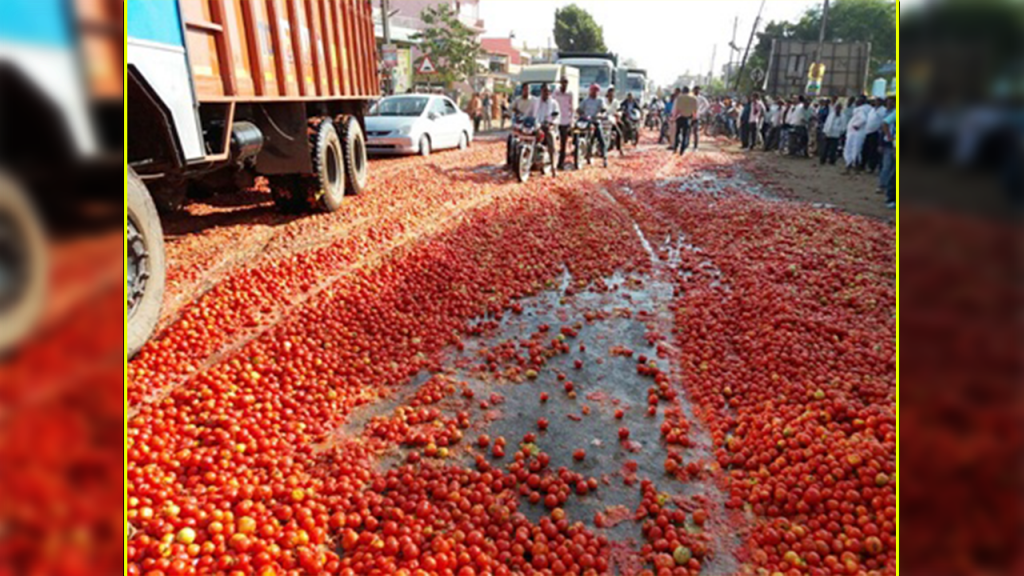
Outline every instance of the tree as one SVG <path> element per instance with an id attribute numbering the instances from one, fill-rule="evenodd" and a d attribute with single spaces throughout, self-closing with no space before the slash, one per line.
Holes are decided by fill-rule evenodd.
<path id="1" fill-rule="evenodd" d="M 608 51 L 603 38 L 603 30 L 588 12 L 574 4 L 556 10 L 555 15 L 554 38 L 560 52 L 599 52 L 603 53 Z"/>
<path id="2" fill-rule="evenodd" d="M 870 42 L 872 46 L 870 68 L 873 74 L 883 65 L 896 60 L 896 42 L 898 6 L 894 0 L 836 0 L 830 7 L 825 40 L 833 42 Z M 773 39 L 790 39 L 816 43 L 819 37 L 822 15 L 822 6 L 816 6 L 808 9 L 798 22 L 770 22 L 758 36 L 758 41 L 750 56 L 746 67 L 748 71 L 757 68 L 767 70 Z M 747 72 L 741 80 L 741 92 L 746 92 L 755 87 Z"/>
<path id="3" fill-rule="evenodd" d="M 448 87 L 457 82 L 466 81 L 481 70 L 477 60 L 482 57 L 483 53 L 473 31 L 460 21 L 447 3 L 424 9 L 420 18 L 426 25 L 425 29 L 414 34 L 411 38 L 420 43 L 420 50 L 429 57 L 436 71 L 435 78 Z M 423 61 L 422 57 L 416 60 L 417 70 Z"/>

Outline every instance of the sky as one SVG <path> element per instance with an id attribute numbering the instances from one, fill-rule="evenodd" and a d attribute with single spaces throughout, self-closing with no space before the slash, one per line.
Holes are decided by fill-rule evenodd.
<path id="1" fill-rule="evenodd" d="M 718 45 L 714 72 L 719 73 L 729 57 L 728 44 L 732 37 L 734 18 L 739 17 L 736 43 L 742 48 L 746 46 L 761 0 L 574 0 L 480 0 L 480 16 L 484 21 L 487 37 L 503 37 L 515 32 L 515 46 L 521 47 L 524 40 L 531 47 L 553 45 L 554 9 L 574 3 L 591 13 L 604 30 L 605 44 L 621 58 L 633 58 L 659 86 L 671 84 L 678 76 L 687 72 L 707 74 L 711 65 L 713 46 Z M 809 7 L 822 2 L 810 0 L 766 0 L 761 26 L 772 20 L 796 20 Z M 738 63 L 741 53 L 735 57 Z"/>

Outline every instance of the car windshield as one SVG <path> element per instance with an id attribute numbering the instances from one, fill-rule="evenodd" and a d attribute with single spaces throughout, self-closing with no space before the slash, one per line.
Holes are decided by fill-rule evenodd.
<path id="1" fill-rule="evenodd" d="M 628 90 L 633 91 L 642 91 L 644 87 L 644 82 L 642 77 L 636 76 L 632 76 L 627 78 L 627 84 Z"/>
<path id="2" fill-rule="evenodd" d="M 611 78 L 608 67 L 602 66 L 584 66 L 574 65 L 580 69 L 580 86 L 588 86 L 595 84 L 604 87 L 611 83 Z"/>
<path id="3" fill-rule="evenodd" d="M 419 96 L 403 96 L 397 97 L 385 98 L 373 106 L 370 111 L 371 116 L 417 117 L 421 115 L 425 109 L 429 101 L 429 97 Z"/>

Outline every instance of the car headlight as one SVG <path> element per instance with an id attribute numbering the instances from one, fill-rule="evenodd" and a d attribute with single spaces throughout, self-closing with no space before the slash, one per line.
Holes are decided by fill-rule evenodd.
<path id="1" fill-rule="evenodd" d="M 412 125 L 408 125 L 398 128 L 395 132 L 396 134 L 406 136 L 404 135 L 409 135 L 412 131 Z"/>

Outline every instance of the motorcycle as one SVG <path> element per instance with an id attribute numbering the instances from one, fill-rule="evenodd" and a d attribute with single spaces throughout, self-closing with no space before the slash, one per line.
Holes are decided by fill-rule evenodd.
<path id="1" fill-rule="evenodd" d="M 557 147 L 557 142 L 552 142 L 553 146 L 549 149 L 548 138 L 556 139 L 555 132 L 550 131 L 550 124 L 545 122 L 539 126 L 534 118 L 527 118 L 515 128 L 517 142 L 517 158 L 515 168 L 520 183 L 528 182 L 532 170 L 537 169 L 546 175 L 557 176 L 554 155 L 550 152 Z"/>
<path id="2" fill-rule="evenodd" d="M 592 120 L 585 118 L 578 119 L 573 126 L 571 135 L 573 140 L 573 162 L 576 170 L 582 169 L 584 159 L 588 165 L 592 164 L 592 160 L 595 152 L 594 148 L 597 143 L 596 131 L 597 131 L 598 122 L 604 122 L 606 116 L 602 114 L 597 119 Z"/>
<path id="3" fill-rule="evenodd" d="M 619 122 L 615 116 L 609 116 L 601 123 L 607 140 L 608 151 L 619 150 L 620 156 L 624 156 L 624 152 L 623 145 L 624 139 L 622 131 L 619 125 Z"/>
<path id="4" fill-rule="evenodd" d="M 647 130 L 660 130 L 662 123 L 661 112 L 658 110 L 649 110 L 646 117 L 644 125 Z"/>
<path id="5" fill-rule="evenodd" d="M 639 108 L 634 107 L 627 113 L 623 113 L 622 126 L 621 131 L 624 142 L 631 142 L 634 146 L 638 145 L 640 133 L 640 126 L 642 117 L 642 113 Z"/>

